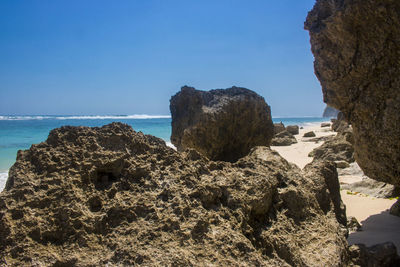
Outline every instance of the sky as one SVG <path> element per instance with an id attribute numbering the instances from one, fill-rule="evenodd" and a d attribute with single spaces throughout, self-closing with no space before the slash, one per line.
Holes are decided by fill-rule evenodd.
<path id="1" fill-rule="evenodd" d="M 169 114 L 169 99 L 186 84 L 201 90 L 206 90 L 236 86 L 249 88 L 264 97 L 275 117 L 321 116 L 324 108 L 320 85 L 314 74 L 313 59 L 310 49 L 308 32 L 302 28 L 308 11 L 312 8 L 315 0 L 281 0 L 277 1 L 255 0 L 124 0 L 114 1 L 92 0 L 37 0 L 33 1 L 11 0 L 1 0 L 0 5 L 0 115 L 114 115 L 147 114 L 154 115 Z"/>

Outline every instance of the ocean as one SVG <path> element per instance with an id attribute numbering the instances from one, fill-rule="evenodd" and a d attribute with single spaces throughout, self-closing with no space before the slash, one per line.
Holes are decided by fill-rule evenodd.
<path id="1" fill-rule="evenodd" d="M 116 121 L 125 123 L 131 125 L 135 131 L 139 131 L 156 136 L 170 143 L 171 127 L 171 120 L 170 116 L 164 115 L 157 116 L 147 115 L 126 115 L 104 116 L 53 116 L 44 115 L 40 116 L 0 116 L 0 191 L 3 189 L 8 176 L 8 169 L 14 164 L 18 150 L 27 149 L 33 144 L 39 143 L 45 141 L 50 130 L 66 125 L 77 126 L 102 126 Z M 282 122 L 286 125 L 294 125 L 305 126 L 309 124 L 318 123 L 329 120 L 327 118 L 315 117 L 287 118 L 278 118 L 273 118 L 274 123 Z"/>

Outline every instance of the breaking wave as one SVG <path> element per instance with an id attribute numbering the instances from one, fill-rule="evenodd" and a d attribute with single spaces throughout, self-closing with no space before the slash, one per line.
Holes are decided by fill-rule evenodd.
<path id="1" fill-rule="evenodd" d="M 6 182 L 8 178 L 8 171 L 4 172 L 0 172 L 0 192 L 4 189 Z"/>
<path id="2" fill-rule="evenodd" d="M 139 114 L 135 114 L 133 115 L 87 115 L 77 116 L 73 115 L 69 116 L 0 116 L 0 120 L 56 120 L 100 120 L 115 119 L 119 120 L 138 119 L 154 119 L 167 118 L 171 118 L 171 116 L 169 115 L 155 115 Z"/>

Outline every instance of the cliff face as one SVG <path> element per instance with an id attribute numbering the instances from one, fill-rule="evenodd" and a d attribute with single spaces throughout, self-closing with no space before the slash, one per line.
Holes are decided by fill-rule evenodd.
<path id="1" fill-rule="evenodd" d="M 354 131 L 354 138 L 355 158 L 368 177 L 400 186 L 400 60 L 400 2 L 393 0 L 317 0 L 313 9 L 308 15 L 305 25 L 310 34 L 312 50 L 315 57 L 315 72 L 322 85 L 324 100 L 327 104 L 342 111 L 348 122 L 352 124 Z"/>
<path id="2" fill-rule="evenodd" d="M 99 128 L 77 127 L 63 127 L 52 131 L 46 142 L 33 146 L 28 150 L 19 152 L 15 165 L 11 168 L 6 190 L 0 194 L 0 262 L 8 266 L 102 266 L 106 265 L 185 266 L 204 264 L 220 266 L 337 266 L 347 262 L 347 243 L 342 230 L 346 220 L 343 205 L 340 200 L 339 187 L 335 165 L 327 162 L 313 162 L 302 171 L 266 147 L 257 147 L 247 156 L 234 163 L 209 161 L 193 149 L 181 154 L 170 148 L 160 139 L 133 131 L 129 126 L 118 122 Z"/>
<path id="3" fill-rule="evenodd" d="M 271 115 L 270 108 L 262 97 L 250 90 L 243 88 L 236 87 L 207 91 L 202 91 L 186 86 L 170 99 L 170 107 L 172 118 L 172 129 L 171 142 L 181 151 L 187 148 L 191 148 L 195 149 L 210 159 L 215 160 L 234 161 L 248 154 L 251 148 L 255 146 L 268 146 L 272 138 L 274 130 Z"/>

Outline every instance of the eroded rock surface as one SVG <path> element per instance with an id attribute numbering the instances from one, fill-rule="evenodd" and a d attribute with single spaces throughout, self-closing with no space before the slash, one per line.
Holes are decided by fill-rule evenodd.
<path id="1" fill-rule="evenodd" d="M 292 134 L 295 135 L 299 134 L 299 126 L 297 125 L 288 125 L 286 128 L 287 131 Z"/>
<path id="2" fill-rule="evenodd" d="M 289 132 L 286 130 L 284 130 L 275 135 L 271 141 L 271 145 L 274 146 L 289 146 L 293 144 L 297 143 L 297 141 L 293 134 Z"/>
<path id="3" fill-rule="evenodd" d="M 47 141 L 18 153 L 17 161 L 11 169 L 6 188 L 0 195 L 0 262 L 9 266 L 102 266 L 106 265 L 185 266 L 211 265 L 220 266 L 336 266 L 348 264 L 347 243 L 342 230 L 346 218 L 340 198 L 336 169 L 332 162 L 313 162 L 302 170 L 284 160 L 279 154 L 266 147 L 254 147 L 249 155 L 234 163 L 209 161 L 195 150 L 188 150 L 182 154 L 166 146 L 163 140 L 134 131 L 126 124 L 114 123 L 100 128 L 76 127 L 64 127 L 51 131 Z"/>
<path id="4" fill-rule="evenodd" d="M 314 159 L 320 159 L 332 161 L 345 161 L 349 163 L 354 162 L 354 149 L 352 144 L 353 142 L 353 136 L 351 131 L 347 131 L 345 132 L 339 133 L 335 136 L 331 136 L 320 146 L 316 148 L 311 152 L 309 153 L 309 157 L 314 157 Z"/>
<path id="5" fill-rule="evenodd" d="M 344 116 L 342 112 L 339 112 L 337 118 L 335 119 L 333 119 L 331 128 L 332 128 L 333 131 L 337 132 L 352 131 L 351 127 L 345 120 Z"/>
<path id="6" fill-rule="evenodd" d="M 316 135 L 314 131 L 311 131 L 304 133 L 303 137 L 316 137 Z"/>
<path id="7" fill-rule="evenodd" d="M 381 182 L 371 179 L 367 177 L 363 177 L 361 181 L 349 184 L 344 184 L 342 185 L 342 189 L 365 194 L 371 196 L 379 198 L 389 198 L 398 197 L 400 194 L 400 190 L 396 187 L 393 185 Z"/>
<path id="8" fill-rule="evenodd" d="M 381 267 L 392 267 L 400 265 L 400 259 L 397 254 L 397 250 L 395 245 L 391 242 L 387 242 L 382 244 L 378 244 L 370 247 L 366 247 L 365 245 L 361 244 L 354 245 L 350 247 L 350 250 L 353 261 L 351 262 L 356 266 Z"/>
<path id="9" fill-rule="evenodd" d="M 180 152 L 188 148 L 193 148 L 210 159 L 228 161 L 232 162 L 246 155 L 254 146 L 269 146 L 274 133 L 274 129 L 271 117 L 270 107 L 266 103 L 263 97 L 248 89 L 236 87 L 206 91 L 197 90 L 191 87 L 184 86 L 178 93 L 171 98 L 170 103 L 170 107 L 172 118 L 172 130 L 171 141 Z"/>
<path id="10" fill-rule="evenodd" d="M 274 125 L 274 133 L 275 135 L 281 132 L 286 130 L 286 129 L 283 123 L 281 121 L 280 123 L 276 123 L 272 124 Z"/>
<path id="11" fill-rule="evenodd" d="M 308 15 L 305 27 L 310 32 L 312 51 L 315 57 L 315 72 L 322 85 L 324 100 L 327 104 L 340 110 L 354 129 L 354 139 L 355 157 L 367 176 L 371 178 L 399 186 L 400 182 L 400 64 L 400 1 L 386 0 L 317 0 L 313 9 Z"/>

